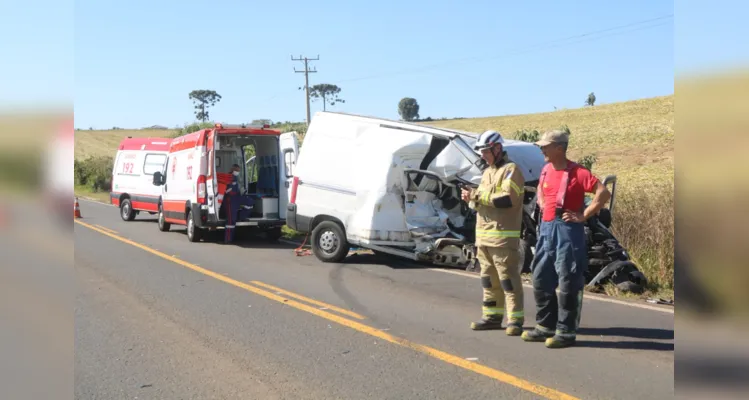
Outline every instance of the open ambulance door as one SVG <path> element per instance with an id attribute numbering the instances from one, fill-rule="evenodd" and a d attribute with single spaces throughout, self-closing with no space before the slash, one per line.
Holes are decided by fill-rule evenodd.
<path id="1" fill-rule="evenodd" d="M 290 200 L 290 193 L 295 170 L 296 163 L 299 151 L 299 144 L 297 136 L 297 132 L 293 131 L 281 134 L 279 140 L 279 152 L 282 162 L 279 169 L 279 182 L 283 182 L 283 186 L 279 189 L 279 218 L 285 220 L 287 207 Z"/>

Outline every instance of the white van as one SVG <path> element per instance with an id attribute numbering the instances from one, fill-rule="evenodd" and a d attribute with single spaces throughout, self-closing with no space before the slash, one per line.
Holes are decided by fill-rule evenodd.
<path id="1" fill-rule="evenodd" d="M 154 215 L 158 210 L 160 189 L 153 186 L 152 182 L 154 173 L 162 170 L 168 155 L 171 138 L 137 138 L 127 137 L 121 141 L 115 156 L 112 174 L 112 185 L 110 193 L 110 203 L 120 208 L 121 218 L 126 221 L 132 221 L 142 210 Z"/>
<path id="2" fill-rule="evenodd" d="M 195 242 L 201 240 L 205 230 L 226 227 L 226 210 L 222 205 L 227 183 L 231 181 L 231 169 L 234 164 L 242 166 L 239 181 L 241 195 L 254 203 L 251 212 L 234 224 L 239 229 L 258 229 L 264 231 L 273 241 L 281 237 L 281 228 L 286 222 L 286 207 L 288 203 L 290 182 L 299 147 L 296 132 L 285 132 L 271 129 L 267 126 L 231 126 L 217 123 L 214 127 L 183 135 L 172 140 L 166 163 L 161 171 L 155 174 L 152 184 L 159 192 L 158 206 L 159 220 L 158 226 L 161 231 L 169 231 L 171 224 L 186 225 L 188 241 Z"/>
<path id="3" fill-rule="evenodd" d="M 287 226 L 303 233 L 309 233 L 313 253 L 323 262 L 341 262 L 347 255 L 351 245 L 440 265 L 463 266 L 474 260 L 475 213 L 460 198 L 460 185 L 478 186 L 486 162 L 471 148 L 478 134 L 334 112 L 318 112 L 311 121 L 295 169 L 287 215 Z M 538 147 L 530 143 L 506 140 L 507 155 L 522 169 L 530 193 L 534 192 L 545 159 Z M 526 205 L 534 198 L 531 193 L 526 199 Z"/>

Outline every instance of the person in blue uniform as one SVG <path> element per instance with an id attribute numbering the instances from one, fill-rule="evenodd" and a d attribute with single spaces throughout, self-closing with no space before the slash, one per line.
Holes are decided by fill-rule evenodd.
<path id="1" fill-rule="evenodd" d="M 247 213 L 252 209 L 252 199 L 241 193 L 239 182 L 240 167 L 237 163 L 232 165 L 232 182 L 228 184 L 225 192 L 223 201 L 225 205 L 226 215 L 225 236 L 224 240 L 226 244 L 234 241 L 236 223 L 240 218 L 240 211 Z"/>

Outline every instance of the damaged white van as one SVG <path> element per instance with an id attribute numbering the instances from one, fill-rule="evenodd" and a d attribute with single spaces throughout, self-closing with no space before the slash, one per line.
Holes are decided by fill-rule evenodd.
<path id="1" fill-rule="evenodd" d="M 476 134 L 368 117 L 332 112 L 317 112 L 307 131 L 295 168 L 286 218 L 288 227 L 308 234 L 313 252 L 323 262 L 342 262 L 353 245 L 439 265 L 464 267 L 474 260 L 475 213 L 460 198 L 460 185 L 478 186 L 485 163 L 472 148 Z M 506 139 L 505 148 L 510 159 L 522 169 L 528 188 L 526 204 L 532 201 L 544 160 L 539 148 L 530 143 Z"/>

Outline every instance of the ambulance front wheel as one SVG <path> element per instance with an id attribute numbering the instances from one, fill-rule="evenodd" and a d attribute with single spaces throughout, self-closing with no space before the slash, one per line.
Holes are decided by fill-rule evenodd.
<path id="1" fill-rule="evenodd" d="M 347 256 L 350 249 L 350 245 L 347 240 L 342 227 L 338 224 L 332 221 L 323 221 L 315 227 L 312 233 L 312 241 L 311 245 L 313 252 L 318 259 L 324 262 L 328 262 L 337 263 L 342 261 Z"/>

